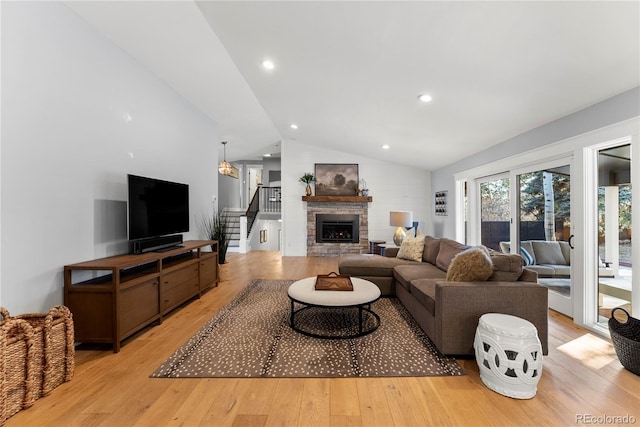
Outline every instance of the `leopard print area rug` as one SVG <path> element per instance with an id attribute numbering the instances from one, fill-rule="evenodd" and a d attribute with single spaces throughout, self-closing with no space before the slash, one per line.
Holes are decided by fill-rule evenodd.
<path id="1" fill-rule="evenodd" d="M 289 323 L 291 305 L 287 293 L 291 280 L 257 280 L 251 283 L 180 348 L 150 376 L 159 378 L 276 377 L 350 377 L 457 376 L 466 374 L 463 369 L 454 359 L 442 355 L 415 322 L 411 316 L 396 298 L 382 298 L 371 304 L 371 308 L 381 319 L 379 328 L 369 335 L 351 339 L 322 339 L 309 337 L 292 330 Z M 304 324 L 306 329 L 326 332 L 327 328 L 351 328 L 356 321 L 358 309 L 331 309 L 313 308 L 296 314 L 296 325 Z M 367 321 L 373 321 L 373 317 L 365 319 L 365 329 Z M 331 329 L 332 335 L 341 332 Z"/>

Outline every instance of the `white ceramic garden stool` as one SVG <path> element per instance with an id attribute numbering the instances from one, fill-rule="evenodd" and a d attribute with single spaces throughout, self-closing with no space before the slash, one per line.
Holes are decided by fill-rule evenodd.
<path id="1" fill-rule="evenodd" d="M 476 332 L 474 343 L 475 355 L 479 367 L 481 379 L 486 386 L 496 392 L 509 397 L 519 399 L 528 399 L 534 397 L 537 391 L 537 386 L 542 373 L 542 349 L 536 328 L 531 322 L 515 316 L 495 313 L 489 313 L 481 316 Z"/>

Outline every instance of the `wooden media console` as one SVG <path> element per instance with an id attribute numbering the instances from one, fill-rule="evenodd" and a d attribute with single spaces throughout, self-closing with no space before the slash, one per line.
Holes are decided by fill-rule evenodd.
<path id="1" fill-rule="evenodd" d="M 218 242 L 206 240 L 184 241 L 181 247 L 158 253 L 152 252 L 136 255 L 131 254 L 108 257 L 64 266 L 64 304 L 72 311 L 75 329 L 75 341 L 83 343 L 111 343 L 116 354 L 120 349 L 121 341 L 154 322 L 161 323 L 163 315 L 218 284 Z M 211 246 L 212 252 L 201 250 Z"/>

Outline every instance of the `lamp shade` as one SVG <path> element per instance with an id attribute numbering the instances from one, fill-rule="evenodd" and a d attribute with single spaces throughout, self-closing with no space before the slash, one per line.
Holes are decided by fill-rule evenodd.
<path id="1" fill-rule="evenodd" d="M 229 162 L 223 161 L 218 166 L 218 170 L 220 174 L 225 175 L 230 175 L 233 167 Z"/>
<path id="2" fill-rule="evenodd" d="M 226 147 L 227 141 L 222 141 L 221 143 L 223 146 L 223 151 L 224 155 L 223 160 L 218 166 L 218 170 L 221 175 L 228 176 L 237 179 L 239 178 L 239 172 L 237 168 L 228 162 L 226 160 Z"/>
<path id="3" fill-rule="evenodd" d="M 413 216 L 412 211 L 390 211 L 390 226 L 401 227 L 411 227 L 413 224 Z"/>

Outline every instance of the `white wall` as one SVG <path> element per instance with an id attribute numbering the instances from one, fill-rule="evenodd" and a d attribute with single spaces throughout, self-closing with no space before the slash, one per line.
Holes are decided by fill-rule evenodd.
<path id="1" fill-rule="evenodd" d="M 272 171 L 281 171 L 281 158 L 264 158 L 262 163 L 263 165 L 263 184 L 266 186 L 279 186 L 281 181 L 279 180 L 272 182 L 269 179 L 269 173 Z"/>
<path id="2" fill-rule="evenodd" d="M 241 208 L 241 187 L 242 181 L 241 177 L 237 179 L 229 176 L 223 176 L 218 174 L 218 188 L 219 196 L 217 209 L 232 208 Z M 239 167 L 239 173 L 244 173 L 244 166 L 237 164 L 233 164 L 237 167 Z"/>
<path id="3" fill-rule="evenodd" d="M 64 5 L 56 2 L 2 2 L 2 135 L 1 181 L 2 185 L 0 303 L 13 313 L 41 312 L 63 302 L 63 283 L 62 270 L 64 265 L 126 251 L 126 174 L 131 173 L 190 184 L 191 231 L 184 238 L 200 238 L 198 221 L 211 207 L 212 196 L 217 195 L 217 145 L 210 141 L 219 141 L 214 124 L 143 67 L 88 26 Z"/>
<path id="4" fill-rule="evenodd" d="M 280 250 L 279 244 L 280 234 L 282 227 L 282 222 L 277 220 L 257 219 L 253 226 L 251 234 L 251 240 L 249 243 L 250 250 Z M 260 243 L 260 233 L 263 229 L 266 233 L 267 241 Z"/>
<path id="5" fill-rule="evenodd" d="M 282 146 L 283 236 L 283 255 L 288 256 L 306 256 L 306 204 L 301 199 L 305 192 L 305 185 L 299 182 L 299 178 L 306 172 L 314 173 L 314 163 L 355 163 L 359 165 L 359 177 L 366 179 L 373 201 L 369 205 L 369 239 L 391 241 L 395 229 L 389 225 L 389 210 L 406 210 L 413 211 L 414 221 L 427 221 L 426 231 L 430 232 L 430 221 L 432 209 L 430 173 L 425 170 L 401 165 L 386 163 L 381 161 L 304 144 L 298 141 L 284 140 Z"/>
<path id="6" fill-rule="evenodd" d="M 449 190 L 448 206 L 449 216 L 433 216 L 433 231 L 435 236 L 446 237 L 454 239 L 456 235 L 455 222 L 455 187 L 454 174 L 502 159 L 539 148 L 629 119 L 640 115 L 640 87 L 635 88 L 562 118 L 529 131 L 503 142 L 496 141 L 497 145 L 468 157 L 460 161 L 432 173 L 432 183 L 434 191 Z M 498 170 L 492 173 L 503 172 Z"/>

